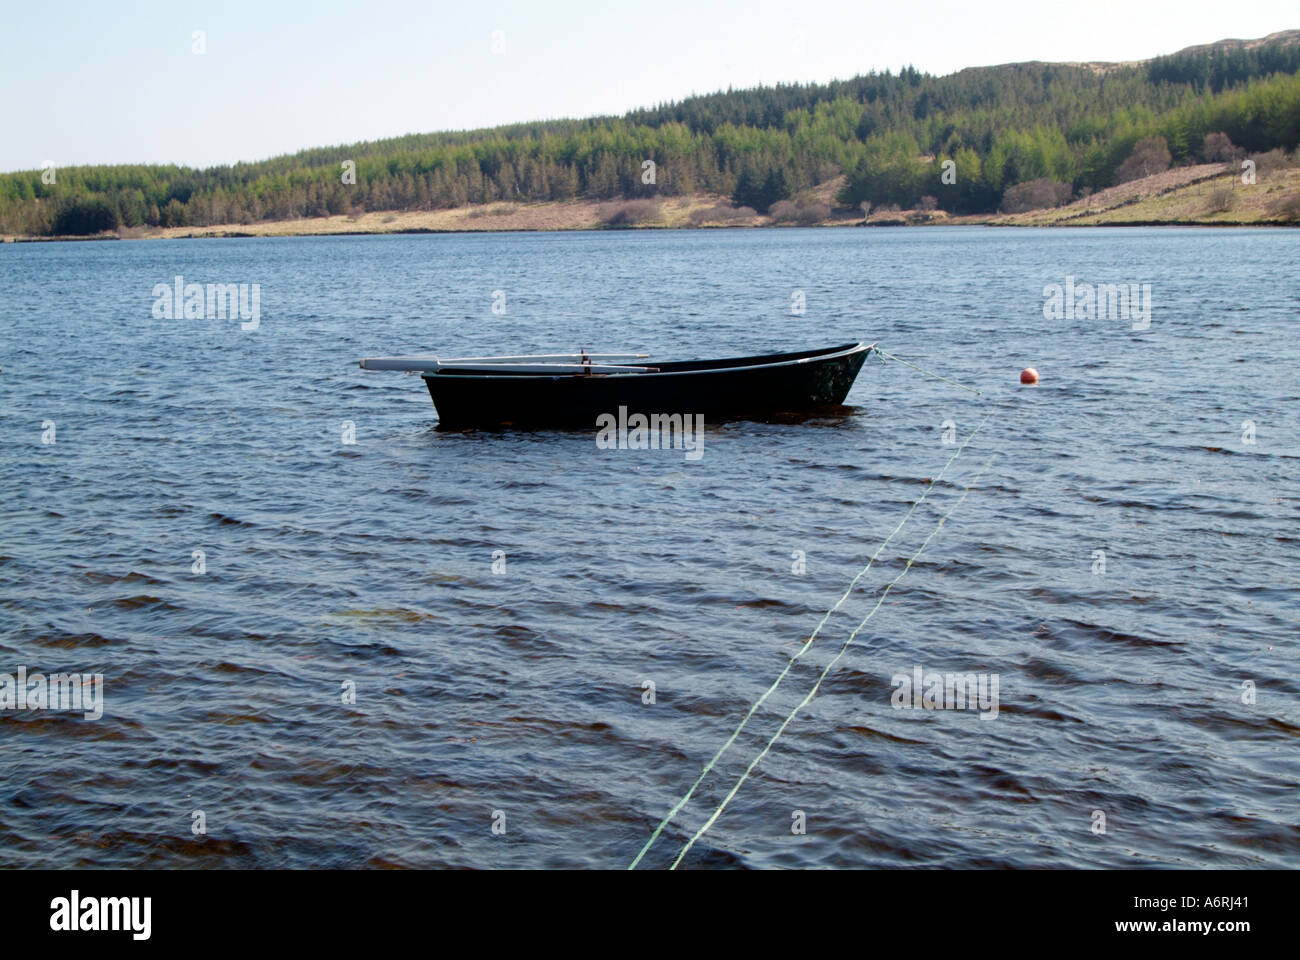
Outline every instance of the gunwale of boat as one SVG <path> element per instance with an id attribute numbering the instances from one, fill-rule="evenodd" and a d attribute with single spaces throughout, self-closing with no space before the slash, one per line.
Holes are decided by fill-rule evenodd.
<path id="1" fill-rule="evenodd" d="M 876 344 L 860 341 L 822 351 L 808 351 L 706 360 L 674 361 L 657 365 L 659 369 L 652 372 L 630 371 L 623 373 L 608 373 L 604 372 L 587 374 L 579 372 L 551 373 L 504 373 L 485 368 L 480 371 L 453 369 L 421 372 L 421 378 L 453 379 L 534 380 L 547 378 L 557 380 L 580 378 L 612 378 L 633 377 L 641 379 L 688 375 L 719 374 L 745 372 L 838 359 L 875 348 Z M 701 367 L 696 364 L 730 364 L 727 366 L 713 366 Z M 747 363 L 752 360 L 768 360 L 764 363 Z M 681 366 L 686 369 L 662 369 Z"/>

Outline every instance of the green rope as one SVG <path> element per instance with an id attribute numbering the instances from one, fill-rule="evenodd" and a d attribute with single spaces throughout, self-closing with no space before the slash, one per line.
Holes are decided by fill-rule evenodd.
<path id="1" fill-rule="evenodd" d="M 732 745 L 754 714 L 782 682 L 796 661 L 808 650 L 829 618 L 846 600 L 858 582 L 870 569 L 882 551 L 893 539 L 974 437 L 992 414 L 991 409 L 960 446 L 890 534 L 882 541 L 865 566 L 853 579 L 841 598 L 828 610 L 812 633 L 790 660 L 769 688 L 755 701 L 731 735 L 705 765 L 700 774 L 685 794 L 669 811 L 653 832 L 627 869 L 635 869 L 665 828 L 690 799 L 721 757 Z"/>
<path id="2" fill-rule="evenodd" d="M 874 347 L 873 349 L 880 359 L 881 364 L 885 365 L 885 357 L 910 367 L 922 373 L 972 393 L 978 396 L 982 396 L 982 392 L 977 389 L 967 386 L 928 370 Z"/>
<path id="3" fill-rule="evenodd" d="M 965 500 L 974 484 L 987 470 L 996 455 L 993 456 L 965 488 L 960 498 L 942 517 L 934 530 L 926 538 L 900 574 L 886 586 L 876 603 L 850 635 L 839 652 L 826 666 L 812 688 L 802 701 L 792 710 L 713 813 L 684 846 L 669 868 L 675 870 L 691 848 L 715 822 L 729 803 L 736 795 L 745 781 L 799 712 L 811 702 L 829 672 L 844 654 L 858 634 L 881 606 L 892 587 L 900 581 L 955 510 Z"/>

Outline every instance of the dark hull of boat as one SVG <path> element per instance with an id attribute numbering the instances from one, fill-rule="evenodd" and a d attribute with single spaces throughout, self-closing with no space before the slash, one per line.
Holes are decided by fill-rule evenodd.
<path id="1" fill-rule="evenodd" d="M 619 415 L 620 407 L 627 407 L 627 413 L 703 415 L 706 421 L 772 417 L 842 404 L 873 345 L 858 343 L 820 350 L 732 359 L 658 363 L 652 373 L 608 375 L 505 375 L 460 371 L 423 374 L 443 427 L 459 428 L 509 425 L 523 427 L 594 427 L 601 414 Z"/>

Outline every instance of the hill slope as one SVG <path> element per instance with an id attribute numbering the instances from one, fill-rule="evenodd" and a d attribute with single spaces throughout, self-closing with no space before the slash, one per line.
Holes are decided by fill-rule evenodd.
<path id="1" fill-rule="evenodd" d="M 987 216 L 1050 196 L 1053 202 L 1110 187 L 1120 179 L 1159 172 L 1151 168 L 1295 149 L 1300 141 L 1300 30 L 1254 40 L 1228 40 L 1133 64 L 1015 64 L 969 69 L 941 78 L 914 71 L 875 73 L 825 84 L 785 85 L 711 94 L 614 117 L 553 121 L 470 132 L 427 134 L 314 150 L 254 163 L 202 170 L 152 165 L 65 168 L 48 184 L 40 171 L 0 175 L 0 233 L 46 236 L 263 223 L 303 218 L 368 220 L 375 213 L 429 214 L 483 204 L 660 199 L 727 197 L 764 215 L 771 205 L 844 176 L 837 205 L 937 209 L 964 216 Z M 1205 137 L 1222 133 L 1210 156 Z"/>

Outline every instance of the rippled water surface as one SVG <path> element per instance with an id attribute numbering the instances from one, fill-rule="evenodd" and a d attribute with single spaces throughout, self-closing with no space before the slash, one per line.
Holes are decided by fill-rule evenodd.
<path id="1" fill-rule="evenodd" d="M 597 233 L 22 244 L 0 246 L 0 669 L 104 674 L 104 717 L 0 709 L 0 863 L 13 866 L 624 867 L 934 479 L 934 486 L 646 855 L 642 866 L 668 866 L 793 710 L 796 716 L 682 864 L 693 867 L 1300 866 L 1298 667 L 1300 232 L 1253 230 L 1017 230 L 941 228 Z M 432 351 L 453 354 L 639 349 L 663 359 L 739 355 L 861 339 L 983 392 L 979 397 L 899 364 L 867 360 L 842 417 L 709 426 L 699 462 L 674 451 L 599 450 L 589 432 L 444 432 L 419 378 L 358 370 L 360 355 Z M 186 281 L 260 284 L 260 322 L 154 319 L 154 284 Z M 1119 319 L 1046 319 L 1043 287 L 1075 281 L 1152 284 L 1150 329 Z M 918 669 L 997 676 L 999 713 L 894 708 L 892 677 Z M 794 710 L 891 582 L 905 571 L 803 709 Z M 1037 389 L 1015 383 L 1030 363 L 1043 374 Z"/>

